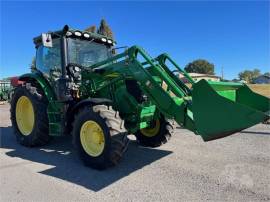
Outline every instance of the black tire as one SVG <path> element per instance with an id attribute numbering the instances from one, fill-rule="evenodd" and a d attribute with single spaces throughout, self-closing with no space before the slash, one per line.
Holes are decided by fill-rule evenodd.
<path id="1" fill-rule="evenodd" d="M 32 84 L 28 83 L 26 85 L 22 85 L 17 87 L 12 95 L 11 106 L 10 113 L 11 111 L 11 120 L 14 132 L 15 135 L 17 140 L 20 144 L 28 147 L 39 146 L 47 144 L 51 138 L 49 135 L 49 128 L 47 112 L 48 101 L 41 91 L 41 90 L 36 87 L 30 85 Z M 34 125 L 32 131 L 29 135 L 23 135 L 20 130 L 17 124 L 16 117 L 16 106 L 18 99 L 23 96 L 26 96 L 31 102 L 33 107 L 34 115 Z"/>
<path id="2" fill-rule="evenodd" d="M 119 116 L 118 112 L 115 111 L 110 107 L 103 105 L 97 105 L 92 107 L 88 106 L 81 109 L 79 111 L 75 117 L 73 124 L 73 129 L 72 133 L 73 137 L 73 143 L 77 150 L 81 159 L 85 165 L 93 168 L 101 170 L 118 164 L 123 155 L 127 148 L 129 141 L 127 137 L 127 132 L 124 126 L 123 122 Z M 85 122 L 90 120 L 97 123 L 101 128 L 103 132 L 105 141 L 104 148 L 102 151 L 102 153 L 95 157 L 88 154 L 84 149 L 81 142 L 80 133 L 82 127 Z"/>
<path id="3" fill-rule="evenodd" d="M 143 146 L 150 147 L 158 147 L 168 142 L 172 135 L 173 131 L 173 126 L 166 120 L 165 120 L 163 116 L 158 120 L 159 122 L 159 128 L 158 132 L 154 135 L 150 137 L 143 134 L 142 131 L 143 130 L 138 130 L 134 135 L 136 136 L 137 140 L 138 143 Z M 156 124 L 154 124 L 153 128 L 156 127 Z"/>

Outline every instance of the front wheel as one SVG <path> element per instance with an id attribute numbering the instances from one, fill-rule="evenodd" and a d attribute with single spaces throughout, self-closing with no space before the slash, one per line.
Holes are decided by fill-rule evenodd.
<path id="1" fill-rule="evenodd" d="M 78 151 L 80 157 L 85 165 L 97 169 L 104 169 L 111 166 L 118 164 L 123 155 L 127 148 L 128 142 L 127 133 L 122 120 L 120 118 L 117 112 L 110 107 L 103 105 L 95 105 L 97 106 L 83 108 L 79 111 L 75 117 L 73 128 L 73 141 Z"/>
<path id="2" fill-rule="evenodd" d="M 167 120 L 166 121 L 162 115 L 159 119 L 153 121 L 150 127 L 138 130 L 135 134 L 136 137 L 139 144 L 143 146 L 153 147 L 157 147 L 163 144 L 167 143 L 170 138 L 172 133 L 173 133 L 173 127 Z"/>

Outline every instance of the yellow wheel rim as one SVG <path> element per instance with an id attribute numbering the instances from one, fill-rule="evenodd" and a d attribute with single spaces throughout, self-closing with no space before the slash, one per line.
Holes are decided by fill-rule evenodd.
<path id="1" fill-rule="evenodd" d="M 17 125 L 21 133 L 26 136 L 30 134 L 32 131 L 34 127 L 35 117 L 34 111 L 32 103 L 29 98 L 25 96 L 21 96 L 18 100 L 16 104 L 16 119 Z"/>
<path id="2" fill-rule="evenodd" d="M 156 120 L 155 126 L 151 128 L 150 127 L 146 128 L 140 130 L 143 135 L 148 137 L 152 137 L 158 134 L 158 133 L 160 129 L 160 121 L 158 120 Z"/>
<path id="3" fill-rule="evenodd" d="M 82 126 L 80 130 L 80 139 L 82 146 L 86 153 L 90 155 L 91 156 L 96 157 L 100 155 L 103 152 L 105 143 L 105 139 L 103 131 L 99 124 L 94 121 L 89 121 L 86 121 Z"/>

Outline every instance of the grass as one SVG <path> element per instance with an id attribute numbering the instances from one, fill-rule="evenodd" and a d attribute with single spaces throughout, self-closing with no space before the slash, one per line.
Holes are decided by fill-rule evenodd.
<path id="1" fill-rule="evenodd" d="M 265 96 L 270 97 L 270 84 L 248 84 L 249 87 L 255 92 L 261 94 Z"/>

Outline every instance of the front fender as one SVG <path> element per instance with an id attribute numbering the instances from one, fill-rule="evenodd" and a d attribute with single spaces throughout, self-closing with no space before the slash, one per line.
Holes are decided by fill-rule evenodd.
<path id="1" fill-rule="evenodd" d="M 102 98 L 90 98 L 82 100 L 81 101 L 71 106 L 66 117 L 67 119 L 67 125 L 70 126 L 74 120 L 74 116 L 79 110 L 80 109 L 87 106 L 90 107 L 94 106 L 95 105 L 100 105 L 102 104 L 107 105 L 111 105 L 112 103 L 112 101 L 108 99 Z"/>
<path id="2" fill-rule="evenodd" d="M 75 104 L 70 111 L 71 111 L 71 115 L 72 114 L 79 110 L 78 109 L 82 107 L 87 106 L 102 105 L 102 104 L 107 105 L 111 105 L 112 103 L 112 101 L 108 99 L 104 98 L 89 98 L 84 100 L 83 100 Z"/>

